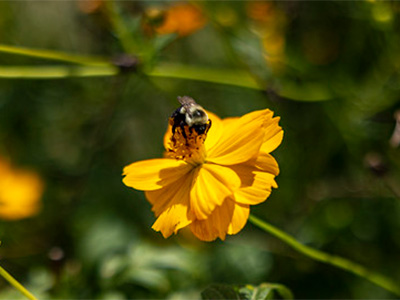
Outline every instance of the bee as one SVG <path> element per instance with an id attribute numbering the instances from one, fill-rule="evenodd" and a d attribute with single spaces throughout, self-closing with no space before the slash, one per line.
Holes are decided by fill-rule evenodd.
<path id="1" fill-rule="evenodd" d="M 172 122 L 172 133 L 174 134 L 177 127 L 179 127 L 182 129 L 182 133 L 186 140 L 187 137 L 184 128 L 186 126 L 188 126 L 191 133 L 193 129 L 199 135 L 207 133 L 207 132 L 211 125 L 211 120 L 209 120 L 208 116 L 204 109 L 199 105 L 195 101 L 192 97 L 184 96 L 182 97 L 178 97 L 178 101 L 180 102 L 181 106 L 173 112 L 171 116 Z"/>

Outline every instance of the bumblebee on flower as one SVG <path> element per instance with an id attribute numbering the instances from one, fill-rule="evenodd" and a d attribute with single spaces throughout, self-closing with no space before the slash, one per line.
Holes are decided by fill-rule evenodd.
<path id="1" fill-rule="evenodd" d="M 236 234 L 243 228 L 248 219 L 250 206 L 263 202 L 277 185 L 274 179 L 279 173 L 278 164 L 269 153 L 276 149 L 282 141 L 283 131 L 278 124 L 280 117 L 273 118 L 273 112 L 267 109 L 252 112 L 240 117 L 221 119 L 216 115 L 205 110 L 190 97 L 185 96 L 178 98 L 182 106 L 172 114 L 164 140 L 165 153 L 164 158 L 141 161 L 133 163 L 124 168 L 124 182 L 127 186 L 144 191 L 147 198 L 157 219 L 152 228 L 162 233 L 165 238 L 187 226 L 200 240 L 211 241 L 217 238 L 224 240 L 227 234 Z"/>

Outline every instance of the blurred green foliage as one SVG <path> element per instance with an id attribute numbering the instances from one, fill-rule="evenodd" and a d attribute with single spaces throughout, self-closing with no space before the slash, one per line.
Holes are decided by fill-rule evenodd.
<path id="1" fill-rule="evenodd" d="M 130 70 L 117 76 L 77 78 L 49 79 L 0 79 L 0 154 L 18 165 L 31 168 L 40 173 L 46 185 L 41 214 L 31 218 L 12 222 L 0 221 L 1 264 L 40 298 L 109 299 L 149 298 L 198 299 L 202 290 L 212 283 L 244 285 L 248 283 L 278 282 L 290 288 L 297 298 L 391 298 L 390 293 L 350 274 L 302 257 L 275 239 L 249 225 L 240 233 L 223 242 L 201 243 L 185 232 L 165 240 L 150 228 L 155 219 L 142 193 L 126 188 L 121 181 L 122 167 L 134 161 L 162 156 L 162 139 L 169 115 L 177 106 L 176 96 L 190 95 L 206 108 L 223 117 L 241 115 L 256 109 L 271 108 L 280 117 L 285 133 L 283 144 L 273 153 L 280 165 L 279 186 L 265 203 L 254 208 L 254 213 L 293 234 L 306 244 L 349 258 L 400 281 L 400 162 L 396 137 L 396 113 L 400 105 L 399 91 L 400 45 L 400 3 L 385 1 L 275 1 L 201 1 L 192 3 L 208 18 L 205 26 L 187 36 L 148 34 L 142 25 L 150 8 L 164 9 L 176 1 L 89 2 L 81 1 L 51 2 L 29 1 L 20 2 L 0 1 L 0 30 L 1 44 L 104 57 L 111 63 L 126 53 L 140 60 L 137 72 Z M 186 65 L 205 71 L 203 80 L 190 80 L 146 75 L 163 63 Z M 10 66 L 43 66 L 71 66 L 67 63 L 0 52 L 0 73 Z M 217 74 L 233 76 L 247 72 L 259 86 L 255 89 L 226 84 L 210 83 Z M 0 299 L 23 298 L 6 283 L 0 280 Z M 185 78 L 184 68 L 179 77 Z"/>

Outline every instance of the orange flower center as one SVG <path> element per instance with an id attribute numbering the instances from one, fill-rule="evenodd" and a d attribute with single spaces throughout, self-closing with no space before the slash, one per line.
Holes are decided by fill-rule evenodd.
<path id="1" fill-rule="evenodd" d="M 176 127 L 167 145 L 167 150 L 165 156 L 169 158 L 174 158 L 178 160 L 183 160 L 195 166 L 201 165 L 205 162 L 206 154 L 204 143 L 207 136 L 207 132 L 210 126 L 210 121 L 208 121 L 208 129 L 203 133 L 199 134 L 194 128 L 187 125 L 180 127 Z M 172 127 L 174 121 L 171 117 L 169 122 Z"/>

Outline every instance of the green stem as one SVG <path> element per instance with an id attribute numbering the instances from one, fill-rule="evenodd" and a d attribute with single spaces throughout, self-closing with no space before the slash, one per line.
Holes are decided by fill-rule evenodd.
<path id="1" fill-rule="evenodd" d="M 33 49 L 27 48 L 8 45 L 0 44 L 0 52 L 26 56 L 45 59 L 66 62 L 71 63 L 75 63 L 83 65 L 102 67 L 109 66 L 111 65 L 108 61 L 102 58 L 71 54 L 62 52 L 40 49 Z"/>
<path id="2" fill-rule="evenodd" d="M 312 248 L 302 244 L 293 237 L 268 223 L 250 214 L 249 220 L 252 224 L 273 235 L 299 252 L 313 259 L 324 263 L 329 264 L 347 271 L 368 280 L 373 283 L 399 296 L 400 296 L 400 285 L 389 278 L 378 273 L 373 272 L 362 266 L 347 259 L 329 254 Z"/>
<path id="3" fill-rule="evenodd" d="M 0 266 L 0 276 L 1 276 L 13 286 L 18 290 L 26 297 L 31 300 L 37 300 L 37 298 L 33 295 L 23 286 L 14 278 L 4 269 Z"/>
<path id="4" fill-rule="evenodd" d="M 0 78 L 21 79 L 21 78 L 40 79 L 53 79 L 73 77 L 89 77 L 110 76 L 117 75 L 119 72 L 118 68 L 113 66 L 96 67 L 88 66 L 0 66 Z"/>

